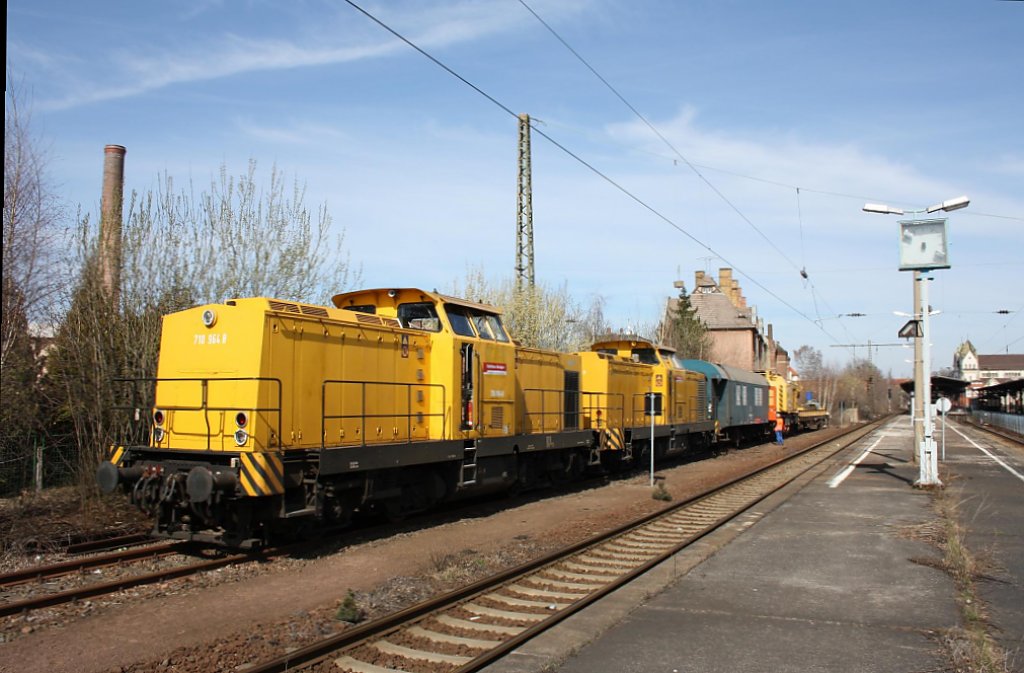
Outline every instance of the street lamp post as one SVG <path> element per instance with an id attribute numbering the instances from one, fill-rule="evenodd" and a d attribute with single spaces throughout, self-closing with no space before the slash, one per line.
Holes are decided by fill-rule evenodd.
<path id="1" fill-rule="evenodd" d="M 915 340 L 914 406 L 915 428 L 915 443 L 919 465 L 919 479 L 914 483 L 921 487 L 942 485 L 938 475 L 937 455 L 935 450 L 933 408 L 931 401 L 930 339 L 929 324 L 928 283 L 931 271 L 950 267 L 946 237 L 946 219 L 913 219 L 900 221 L 900 270 L 914 271 L 914 303 L 915 319 L 908 324 L 910 335 L 901 332 L 901 336 L 913 336 Z M 965 195 L 921 210 L 906 211 L 881 204 L 867 204 L 862 208 L 866 212 L 897 215 L 948 212 L 967 207 L 970 201 Z"/>

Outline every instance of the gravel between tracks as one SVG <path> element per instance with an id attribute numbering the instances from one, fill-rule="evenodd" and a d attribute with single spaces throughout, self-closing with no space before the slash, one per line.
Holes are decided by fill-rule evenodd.
<path id="1" fill-rule="evenodd" d="M 646 475 L 569 493 L 487 503 L 478 507 L 419 518 L 398 527 L 355 532 L 351 538 L 303 558 L 281 558 L 265 564 L 252 563 L 130 590 L 74 605 L 58 607 L 0 620 L 0 671 L 18 673 L 73 671 L 118 673 L 244 671 L 246 664 L 282 654 L 349 626 L 335 617 L 349 591 L 367 618 L 381 616 L 665 507 L 666 503 L 653 499 Z M 784 450 L 768 444 L 658 471 L 674 500 L 680 500 L 822 438 L 823 432 L 789 439 Z"/>

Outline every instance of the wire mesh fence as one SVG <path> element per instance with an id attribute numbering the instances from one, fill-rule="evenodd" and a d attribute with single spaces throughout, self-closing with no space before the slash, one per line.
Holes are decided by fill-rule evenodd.
<path id="1" fill-rule="evenodd" d="M 0 441 L 0 497 L 10 497 L 30 489 L 69 485 L 78 479 L 80 471 L 79 448 L 74 435 L 56 435 L 30 434 L 18 436 L 4 436 Z"/>

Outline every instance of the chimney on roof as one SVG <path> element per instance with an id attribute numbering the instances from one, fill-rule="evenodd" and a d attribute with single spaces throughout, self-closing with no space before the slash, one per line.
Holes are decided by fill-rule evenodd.
<path id="1" fill-rule="evenodd" d="M 694 288 L 701 287 L 701 282 L 705 277 L 705 272 L 701 270 L 695 271 L 695 279 Z"/>
<path id="2" fill-rule="evenodd" d="M 735 298 L 735 302 L 738 307 L 743 308 L 747 307 L 746 299 L 743 295 L 738 280 L 734 279 L 732 280 L 733 288 L 733 293 Z"/>
<path id="3" fill-rule="evenodd" d="M 725 267 L 719 268 L 719 285 L 720 289 L 733 304 L 734 306 L 738 307 L 733 292 L 733 281 L 731 268 Z"/>

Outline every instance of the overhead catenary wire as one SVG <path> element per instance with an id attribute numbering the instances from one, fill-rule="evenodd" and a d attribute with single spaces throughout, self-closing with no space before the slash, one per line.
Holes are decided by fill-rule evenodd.
<path id="1" fill-rule="evenodd" d="M 838 342 L 837 338 L 825 329 L 823 325 L 787 301 L 736 265 L 731 262 L 723 255 L 691 234 L 678 224 L 613 179 L 538 127 L 531 124 L 531 128 L 536 133 L 652 214 L 733 268 L 741 275 L 792 311 L 812 324 L 833 342 Z M 512 117 L 518 119 L 518 115 L 509 107 L 470 81 L 352 0 L 344 1 L 372 21 L 489 101 Z"/>
<path id="2" fill-rule="evenodd" d="M 691 161 L 692 165 L 701 169 L 773 186 L 785 189 L 797 189 L 802 192 L 847 199 L 863 203 L 868 202 L 883 203 L 904 206 L 907 210 L 918 206 L 898 199 L 875 195 L 861 195 L 809 187 L 805 185 L 795 185 L 785 182 L 747 174 L 711 165 L 697 161 Z M 611 144 L 637 152 L 646 154 L 672 162 L 673 166 L 678 166 L 678 158 L 620 142 L 609 141 Z M 969 212 L 969 217 L 994 218 L 1024 222 L 1024 216 L 1017 216 L 987 213 L 980 212 L 972 208 Z M 571 125 L 562 124 L 567 128 L 574 129 Z"/>
<path id="3" fill-rule="evenodd" d="M 802 218 L 802 212 L 800 196 L 800 187 L 795 188 L 796 194 L 798 221 L 800 235 L 801 257 L 802 268 L 801 269 L 801 275 L 805 280 L 809 280 L 806 270 L 806 258 L 804 240 L 804 236 Z"/>
<path id="4" fill-rule="evenodd" d="M 680 160 L 709 188 L 774 249 L 797 271 L 803 280 L 805 287 L 809 289 L 817 318 L 815 324 L 821 327 L 822 318 L 818 305 L 819 301 L 832 311 L 814 284 L 807 271 L 800 195 L 801 187 L 770 180 L 756 178 L 729 171 L 722 171 L 736 176 L 778 186 L 792 188 L 796 191 L 798 222 L 802 265 L 798 266 L 792 259 L 699 170 L 697 164 L 692 162 L 685 156 L 632 104 L 574 48 L 524 0 L 518 2 L 542 25 L 581 63 L 639 119 L 676 157 L 671 159 L 676 166 Z M 741 274 L 763 289 L 765 287 L 740 269 Z M 852 338 L 844 321 L 840 320 L 839 324 L 848 337 Z M 832 193 L 833 195 L 857 198 L 851 195 Z M 822 190 L 806 190 L 824 194 L 830 194 Z M 1008 219 L 1024 219 L 1005 216 L 993 216 Z"/>
<path id="5" fill-rule="evenodd" d="M 752 228 L 796 270 L 810 289 L 817 319 L 813 321 L 821 330 L 821 315 L 818 309 L 818 299 L 825 305 L 828 310 L 832 310 L 821 296 L 806 270 L 806 265 L 799 266 L 758 227 L 685 156 L 631 103 L 556 31 L 523 0 L 518 1 L 526 9 L 639 119 L 682 161 L 724 202 L 742 219 Z M 803 237 L 802 216 L 799 200 L 799 188 L 796 188 L 798 203 L 798 219 L 800 230 L 801 250 L 803 250 Z M 745 277 L 777 299 L 780 298 L 742 270 L 736 269 Z M 845 324 L 840 322 L 842 329 L 850 336 Z M 691 238 L 710 251 L 712 250 L 691 236 Z M 732 265 L 723 257 L 723 261 Z M 782 302 L 793 309 L 788 303 Z"/>
<path id="6" fill-rule="evenodd" d="M 775 250 L 806 279 L 806 271 L 799 266 L 768 236 L 722 192 L 685 156 L 635 107 L 586 60 L 523 0 L 519 0 L 520 4 L 525 8 L 596 77 L 640 120 L 683 162 L 692 170 L 694 174 Z"/>

